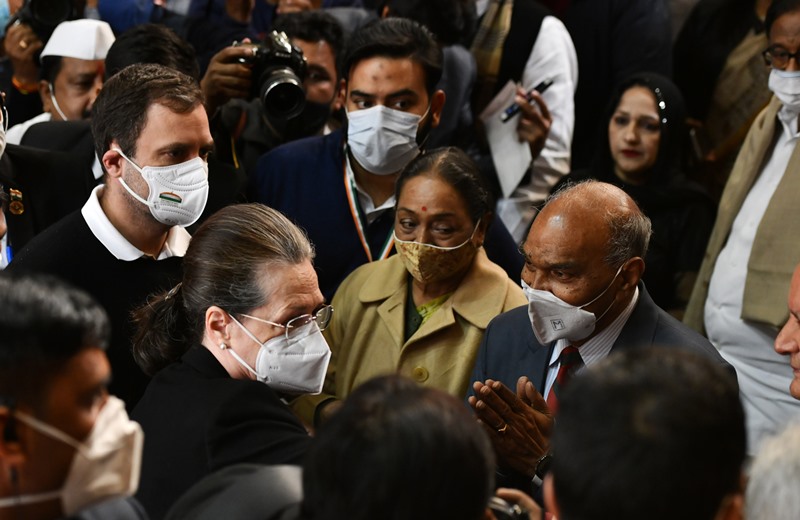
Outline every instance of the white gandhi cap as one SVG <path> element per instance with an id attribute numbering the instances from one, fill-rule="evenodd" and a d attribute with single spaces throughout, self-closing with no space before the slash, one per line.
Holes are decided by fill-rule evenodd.
<path id="1" fill-rule="evenodd" d="M 112 29 L 107 22 L 90 19 L 80 19 L 72 21 L 63 22 L 57 26 L 42 52 L 40 57 L 53 56 L 67 57 L 85 60 L 104 60 L 115 39 Z"/>

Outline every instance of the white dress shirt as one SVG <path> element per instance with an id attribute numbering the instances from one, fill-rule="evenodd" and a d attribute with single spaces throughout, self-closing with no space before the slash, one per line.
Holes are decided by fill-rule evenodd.
<path id="1" fill-rule="evenodd" d="M 585 366 L 591 366 L 608 356 L 623 327 L 627 322 L 634 309 L 639 297 L 639 292 L 637 287 L 629 303 L 618 317 L 602 331 L 579 347 L 578 351 Z M 546 399 L 556 379 L 560 365 L 561 352 L 572 343 L 565 339 L 558 339 L 555 345 L 551 357 L 545 383 L 545 391 L 542 397 Z"/>
<path id="2" fill-rule="evenodd" d="M 99 201 L 99 192 L 104 188 L 103 184 L 95 187 L 81 211 L 82 215 L 91 231 L 113 256 L 119 260 L 128 261 L 133 261 L 147 255 L 129 242 L 114 226 L 103 211 Z M 168 233 L 167 239 L 157 259 L 161 260 L 175 256 L 184 256 L 189 244 L 191 237 L 187 231 L 181 226 L 173 226 Z"/>
<path id="3" fill-rule="evenodd" d="M 555 16 L 546 16 L 543 20 L 537 38 L 523 72 L 522 87 L 528 91 L 545 79 L 553 79 L 553 84 L 542 96 L 552 116 L 552 123 L 543 149 L 538 157 L 534 158 L 532 165 L 532 174 L 528 183 L 517 188 L 508 199 L 499 199 L 498 204 L 498 214 L 516 241 L 522 242 L 535 215 L 533 205 L 545 200 L 553 186 L 570 171 L 571 144 L 574 127 L 574 96 L 578 80 L 578 64 L 576 52 L 570 36 L 564 24 Z"/>
<path id="4" fill-rule="evenodd" d="M 780 431 L 787 422 L 800 416 L 800 403 L 791 397 L 788 390 L 793 374 L 786 358 L 776 353 L 773 345 L 778 331 L 771 327 L 741 319 L 742 305 L 748 262 L 757 230 L 769 203 L 786 170 L 790 157 L 798 143 L 798 114 L 789 112 L 782 108 L 778 114 L 782 131 L 778 132 L 770 155 L 766 156 L 763 168 L 744 201 L 734 221 L 729 237 L 714 266 L 704 309 L 704 319 L 708 338 L 726 360 L 736 369 L 743 403 L 746 414 L 749 455 L 755 455 L 763 439 Z"/>

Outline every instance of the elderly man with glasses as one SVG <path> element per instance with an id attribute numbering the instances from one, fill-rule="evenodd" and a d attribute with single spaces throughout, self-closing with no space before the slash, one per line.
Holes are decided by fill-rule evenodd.
<path id="1" fill-rule="evenodd" d="M 778 332 L 789 317 L 785 301 L 794 268 L 800 258 L 800 240 L 786 229 L 786 225 L 800 220 L 800 207 L 796 200 L 800 187 L 800 155 L 798 122 L 800 117 L 800 37 L 800 0 L 776 0 L 770 6 L 764 22 L 770 43 L 763 56 L 770 67 L 769 87 L 775 96 L 754 122 L 743 145 L 722 196 L 714 229 L 685 316 L 687 325 L 705 333 L 718 350 L 736 368 L 747 419 L 749 455 L 755 454 L 763 438 L 776 433 L 790 420 L 800 415 L 800 404 L 785 392 L 792 379 L 792 371 L 773 347 Z"/>

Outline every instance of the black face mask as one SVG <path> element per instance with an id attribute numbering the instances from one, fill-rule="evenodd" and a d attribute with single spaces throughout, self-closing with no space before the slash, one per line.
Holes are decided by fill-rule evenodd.
<path id="1" fill-rule="evenodd" d="M 281 142 L 287 142 L 319 134 L 330 117 L 331 111 L 331 104 L 313 102 L 306 100 L 303 110 L 298 116 L 287 120 L 278 120 L 268 117 L 269 123 L 277 132 L 281 137 Z"/>

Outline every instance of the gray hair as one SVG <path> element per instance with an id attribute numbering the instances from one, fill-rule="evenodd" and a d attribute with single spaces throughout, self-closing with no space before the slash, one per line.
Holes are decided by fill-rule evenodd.
<path id="1" fill-rule="evenodd" d="M 797 489 L 800 485 L 800 423 L 795 423 L 788 426 L 782 433 L 765 441 L 751 467 L 745 499 L 746 519 L 795 520 L 800 510 L 800 494 Z"/>
<path id="2" fill-rule="evenodd" d="M 638 257 L 644 258 L 647 252 L 652 231 L 652 225 L 650 220 L 631 198 L 630 203 L 626 209 L 616 208 L 607 210 L 603 216 L 605 222 L 608 227 L 610 237 L 604 261 L 611 267 L 615 269 L 631 258 Z M 555 200 L 562 199 L 570 199 L 579 200 L 583 199 L 582 192 L 601 186 L 612 186 L 593 179 L 588 179 L 576 183 L 571 181 L 566 183 L 555 192 L 549 196 L 545 203 L 545 207 Z"/>
<path id="3" fill-rule="evenodd" d="M 211 216 L 196 232 L 183 259 L 183 278 L 179 285 L 154 297 L 134 313 L 133 317 L 138 329 L 133 341 L 133 354 L 138 364 L 148 375 L 152 375 L 168 364 L 176 360 L 192 345 L 201 341 L 205 324 L 205 311 L 212 306 L 217 306 L 232 314 L 247 313 L 266 304 L 278 280 L 273 280 L 269 287 L 262 284 L 263 274 L 275 266 L 295 265 L 313 260 L 314 250 L 305 233 L 279 212 L 261 204 L 252 203 L 227 206 Z"/>

